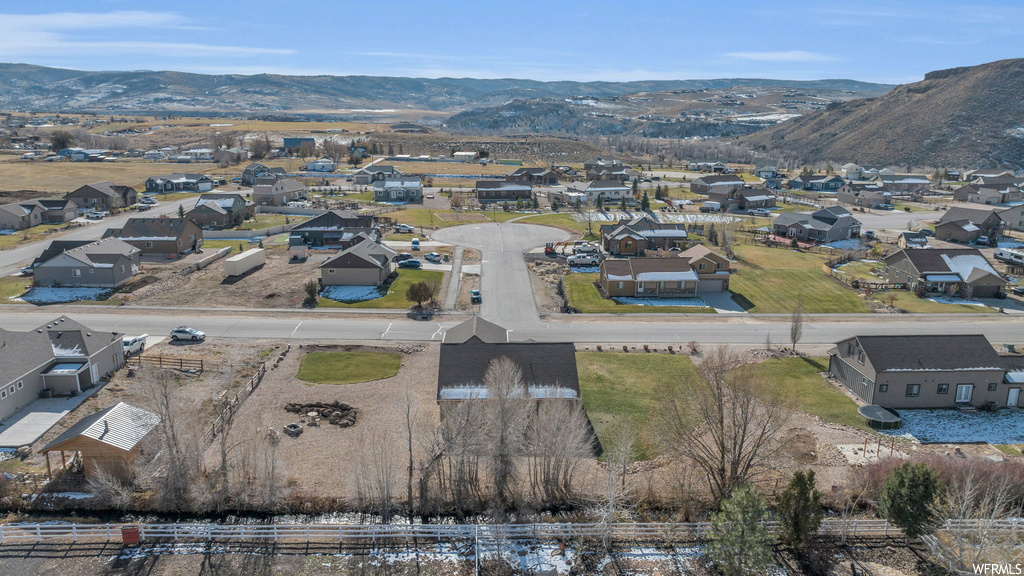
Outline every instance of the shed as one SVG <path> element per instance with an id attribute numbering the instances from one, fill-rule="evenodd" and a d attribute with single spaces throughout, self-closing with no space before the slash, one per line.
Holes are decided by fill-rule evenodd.
<path id="1" fill-rule="evenodd" d="M 46 455 L 48 474 L 50 474 L 49 452 L 60 452 L 62 465 L 66 462 L 65 453 L 78 453 L 81 458 L 86 476 L 95 476 L 100 469 L 121 477 L 132 460 L 141 454 L 141 442 L 160 422 L 160 417 L 155 413 L 121 402 L 116 405 L 83 418 L 39 451 Z"/>

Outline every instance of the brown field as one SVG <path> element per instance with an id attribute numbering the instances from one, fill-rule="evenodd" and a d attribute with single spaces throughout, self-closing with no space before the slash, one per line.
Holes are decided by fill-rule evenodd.
<path id="1" fill-rule="evenodd" d="M 506 175 L 516 170 L 519 166 L 492 164 L 482 165 L 478 162 L 469 163 L 465 162 L 391 162 L 385 161 L 385 163 L 395 166 L 405 174 L 445 174 L 474 175 L 478 174 L 485 175 Z M 537 166 L 532 162 L 524 161 L 524 166 Z M 473 181 L 464 181 L 469 186 L 473 186 Z"/>

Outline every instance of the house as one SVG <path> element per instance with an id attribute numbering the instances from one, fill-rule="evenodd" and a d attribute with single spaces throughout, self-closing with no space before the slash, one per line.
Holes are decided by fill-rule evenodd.
<path id="1" fill-rule="evenodd" d="M 143 158 L 148 160 L 159 161 L 166 159 L 166 154 L 158 150 L 148 150 L 143 154 Z"/>
<path id="2" fill-rule="evenodd" d="M 988 205 L 997 205 L 1012 202 L 1018 202 L 1024 200 L 1024 191 L 1017 187 L 1008 185 L 1001 187 L 985 187 L 979 184 L 969 184 L 956 189 L 953 194 L 953 198 L 958 201 Z"/>
<path id="3" fill-rule="evenodd" d="M 684 247 L 687 239 L 686 226 L 680 223 L 660 223 L 649 216 L 645 215 L 631 219 L 622 219 L 615 225 L 602 225 L 600 229 L 603 250 L 614 256 L 641 256 L 648 250 L 665 250 Z"/>
<path id="4" fill-rule="evenodd" d="M 372 240 L 367 239 L 349 247 L 330 259 L 320 266 L 321 286 L 382 285 L 395 270 L 394 257 L 397 255 L 395 251 Z"/>
<path id="5" fill-rule="evenodd" d="M 48 472 L 50 468 L 49 454 L 53 452 L 60 453 L 62 458 L 66 454 L 77 455 L 82 463 L 84 475 L 88 478 L 103 473 L 119 478 L 130 476 L 132 463 L 142 455 L 144 441 L 161 420 L 158 414 L 121 402 L 115 405 L 84 417 L 39 451 L 46 456 Z"/>
<path id="6" fill-rule="evenodd" d="M 734 174 L 726 175 L 713 175 L 703 176 L 692 181 L 690 185 L 690 191 L 695 193 L 707 195 L 714 189 L 720 189 L 732 187 L 741 187 L 745 184 L 741 177 Z"/>
<path id="7" fill-rule="evenodd" d="M 897 246 L 902 249 L 915 248 L 923 248 L 928 246 L 928 236 L 924 233 L 908 231 L 901 233 L 897 240 Z"/>
<path id="8" fill-rule="evenodd" d="M 866 403 L 897 409 L 923 409 L 952 408 L 959 404 L 977 406 L 990 403 L 1006 407 L 1015 387 L 1019 395 L 1019 386 L 1004 383 L 1004 362 L 983 335 L 862 336 L 841 339 L 829 353 L 829 374 Z"/>
<path id="9" fill-rule="evenodd" d="M 64 316 L 28 332 L 8 331 L 0 327 L 0 423 L 43 395 L 58 396 L 76 395 L 97 385 L 104 376 L 114 372 L 124 364 L 122 345 L 123 333 L 95 331 Z"/>
<path id="10" fill-rule="evenodd" d="M 993 169 L 980 169 L 966 172 L 963 177 L 963 181 L 971 183 L 983 178 L 1009 178 L 1013 177 L 1013 174 L 1005 170 Z"/>
<path id="11" fill-rule="evenodd" d="M 153 218 L 129 218 L 121 229 L 107 229 L 103 236 L 105 238 L 112 237 L 117 238 L 140 249 L 143 254 L 169 255 L 173 256 L 198 250 L 203 245 L 203 230 L 198 224 L 187 218 L 172 218 L 165 216 Z"/>
<path id="12" fill-rule="evenodd" d="M 781 213 L 772 223 L 775 235 L 806 241 L 826 243 L 849 239 L 860 235 L 861 223 L 852 216 L 846 209 L 837 206 L 821 209 L 810 214 L 800 213 Z"/>
<path id="13" fill-rule="evenodd" d="M 1009 186 L 1024 187 L 1024 177 L 1018 177 L 1010 175 L 1008 176 L 984 176 L 975 178 L 969 183 L 985 187 L 1004 187 Z"/>
<path id="14" fill-rule="evenodd" d="M 873 181 L 881 185 L 891 192 L 925 192 L 929 190 L 931 186 L 931 181 L 927 176 L 918 174 L 881 174 L 874 177 Z"/>
<path id="15" fill-rule="evenodd" d="M 938 221 L 935 228 L 936 238 L 941 240 L 965 243 L 976 241 L 980 236 L 986 236 L 990 238 L 997 237 L 1001 226 L 1000 218 L 995 211 L 979 209 L 955 207 L 948 210 Z"/>
<path id="16" fill-rule="evenodd" d="M 368 238 L 375 241 L 380 241 L 379 218 L 371 215 L 361 214 L 352 211 L 330 210 L 292 227 L 291 235 L 301 236 L 306 245 L 321 246 L 338 246 L 344 249 L 356 244 Z"/>
<path id="17" fill-rule="evenodd" d="M 639 257 L 619 259 L 610 258 L 602 261 L 600 267 L 599 281 L 605 293 L 610 297 L 697 297 L 705 293 L 719 293 L 728 290 L 730 273 L 730 261 L 725 257 L 701 245 L 697 245 L 673 257 L 659 257 L 647 258 Z"/>
<path id="18" fill-rule="evenodd" d="M 148 178 L 145 183 L 146 192 L 159 194 L 181 192 L 208 192 L 214 188 L 214 182 L 212 178 L 204 174 L 192 173 L 173 173 L 166 175 L 159 175 Z"/>
<path id="19" fill-rule="evenodd" d="M 249 156 L 248 150 L 237 148 L 224 149 L 215 151 L 212 156 L 213 161 L 223 165 L 229 165 L 238 164 L 247 160 Z"/>
<path id="20" fill-rule="evenodd" d="M 630 182 L 639 179 L 640 173 L 636 170 L 625 166 L 613 168 L 594 168 L 586 171 L 586 177 L 591 180 L 612 180 L 620 182 Z"/>
<path id="21" fill-rule="evenodd" d="M 270 168 L 260 163 L 251 163 L 244 168 L 241 175 L 241 181 L 243 185 L 252 186 L 256 184 L 256 180 L 261 177 L 271 178 L 275 180 L 285 177 L 285 169 L 280 167 Z"/>
<path id="22" fill-rule="evenodd" d="M 301 149 L 315 150 L 316 146 L 316 140 L 311 137 L 284 137 L 282 147 L 285 153 L 288 154 L 295 152 Z"/>
<path id="23" fill-rule="evenodd" d="M 587 183 L 572 183 L 566 186 L 566 194 L 577 194 L 588 202 L 596 204 L 600 201 L 603 204 L 620 204 L 624 198 L 631 204 L 634 200 L 632 194 L 632 188 L 616 180 L 597 180 Z"/>
<path id="24" fill-rule="evenodd" d="M 301 182 L 291 179 L 284 178 L 282 179 L 276 179 L 271 183 L 257 183 L 253 188 L 252 199 L 255 204 L 261 206 L 285 206 L 288 202 L 300 200 L 306 197 L 306 187 Z"/>
<path id="25" fill-rule="evenodd" d="M 708 200 L 720 203 L 723 211 L 740 211 L 745 212 L 749 210 L 761 208 L 771 208 L 776 206 L 776 196 L 770 191 L 764 188 L 756 188 L 746 185 L 739 188 L 714 188 L 708 195 Z"/>
<path id="26" fill-rule="evenodd" d="M 120 240 L 110 237 L 69 248 L 35 265 L 33 272 L 35 285 L 44 287 L 117 288 L 129 281 L 139 270 L 141 249 Z"/>
<path id="27" fill-rule="evenodd" d="M 214 150 L 210 148 L 195 148 L 193 149 L 184 150 L 181 155 L 188 157 L 190 162 L 208 162 L 213 161 Z"/>
<path id="28" fill-rule="evenodd" d="M 377 181 L 381 181 L 389 179 L 396 179 L 404 174 L 397 168 L 390 165 L 384 165 L 376 164 L 374 165 L 369 165 L 359 170 L 353 174 L 353 183 L 357 185 L 370 185 Z"/>
<path id="29" fill-rule="evenodd" d="M 840 176 L 845 180 L 861 180 L 865 171 L 860 165 L 853 163 L 847 163 L 842 166 L 840 170 Z"/>
<path id="30" fill-rule="evenodd" d="M 753 175 L 759 178 L 766 180 L 777 178 L 780 172 L 778 166 L 771 164 L 765 164 L 756 167 L 753 172 Z"/>
<path id="31" fill-rule="evenodd" d="M 558 174 L 551 170 L 538 167 L 521 167 L 506 176 L 506 180 L 510 182 L 523 182 L 534 185 L 549 186 L 558 184 Z"/>
<path id="32" fill-rule="evenodd" d="M 492 361 L 507 358 L 520 369 L 524 387 L 523 397 L 536 401 L 560 401 L 580 403 L 580 391 L 574 344 L 553 342 L 510 342 L 506 329 L 476 316 L 444 331 L 439 358 L 437 399 L 442 408 L 442 419 L 448 409 L 461 402 L 487 399 L 488 395 L 485 376 Z"/>
<path id="33" fill-rule="evenodd" d="M 417 177 L 401 177 L 401 178 L 378 180 L 374 182 L 374 200 L 380 202 L 413 202 L 422 201 L 423 197 L 423 188 L 421 180 Z"/>
<path id="34" fill-rule="evenodd" d="M 42 218 L 44 223 L 65 223 L 74 220 L 78 215 L 78 205 L 72 200 L 66 199 L 40 199 L 34 200 L 42 206 L 44 210 Z"/>
<path id="35" fill-rule="evenodd" d="M 253 217 L 255 209 L 254 203 L 246 201 L 240 194 L 230 193 L 209 193 L 200 195 L 193 208 L 185 212 L 185 217 L 192 220 L 204 228 L 223 228 L 236 226 Z"/>
<path id="36" fill-rule="evenodd" d="M 514 202 L 517 200 L 532 200 L 533 196 L 531 184 L 523 182 L 509 181 L 483 180 L 477 180 L 474 189 L 478 202 Z"/>
<path id="37" fill-rule="evenodd" d="M 122 208 L 134 205 L 138 200 L 138 195 L 135 189 L 129 186 L 116 185 L 109 181 L 104 181 L 83 186 L 65 195 L 63 199 L 72 201 L 77 205 L 79 211 L 110 211 L 116 208 Z"/>
<path id="38" fill-rule="evenodd" d="M 688 169 L 691 171 L 695 171 L 711 173 L 715 174 L 722 173 L 728 170 L 728 167 L 726 163 L 718 161 L 698 161 L 688 163 Z"/>
<path id="39" fill-rule="evenodd" d="M 847 182 L 837 190 L 837 199 L 840 203 L 865 208 L 874 209 L 890 203 L 891 199 L 891 193 L 882 185 L 872 182 Z"/>
<path id="40" fill-rule="evenodd" d="M 611 169 L 616 169 L 624 167 L 626 165 L 619 160 L 613 157 L 598 156 L 584 162 L 583 169 L 586 173 L 592 170 Z"/>
<path id="41" fill-rule="evenodd" d="M 313 161 L 306 164 L 305 168 L 307 171 L 320 172 L 333 172 L 335 169 L 335 164 L 334 160 L 325 157 L 318 160 Z"/>
<path id="42" fill-rule="evenodd" d="M 474 151 L 456 151 L 453 155 L 453 159 L 457 161 L 464 162 L 471 162 L 476 161 L 479 157 L 479 153 Z"/>
<path id="43" fill-rule="evenodd" d="M 43 223 L 43 217 L 45 210 L 38 202 L 32 201 L 26 201 L 0 205 L 0 229 L 9 230 L 21 230 L 39 225 Z"/>
<path id="44" fill-rule="evenodd" d="M 938 294 L 968 298 L 994 298 L 1005 295 L 1006 280 L 998 273 L 987 259 L 977 249 L 950 249 L 933 247 L 929 249 L 904 249 L 881 259 L 884 264 L 883 275 L 889 283 L 905 283 L 910 290 L 923 294 Z"/>
<path id="45" fill-rule="evenodd" d="M 802 175 L 792 179 L 787 184 L 788 188 L 797 190 L 818 191 L 837 191 L 845 182 L 843 178 L 833 175 L 827 175 L 814 174 L 810 175 Z"/>
<path id="46" fill-rule="evenodd" d="M 1020 204 L 1004 209 L 995 211 L 1003 229 L 1019 231 L 1024 231 L 1024 204 Z"/>

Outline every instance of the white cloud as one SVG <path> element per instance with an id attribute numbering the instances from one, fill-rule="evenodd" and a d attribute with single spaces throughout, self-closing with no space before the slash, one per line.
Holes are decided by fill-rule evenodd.
<path id="1" fill-rule="evenodd" d="M 813 62 L 836 61 L 835 57 L 823 54 L 797 50 L 791 51 L 776 51 L 758 52 L 750 51 L 725 53 L 726 57 L 734 59 L 755 61 L 762 62 Z"/>

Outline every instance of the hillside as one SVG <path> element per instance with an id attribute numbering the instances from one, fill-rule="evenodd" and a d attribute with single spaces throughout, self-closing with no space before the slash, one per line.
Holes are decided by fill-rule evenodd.
<path id="1" fill-rule="evenodd" d="M 809 114 L 743 138 L 742 143 L 760 149 L 768 149 L 805 162 L 824 161 L 896 166 L 1024 168 L 1024 59 L 1012 59 L 975 66 L 930 72 L 921 82 L 900 86 L 877 98 L 829 105 L 825 110 Z"/>
<path id="2" fill-rule="evenodd" d="M 0 64 L 0 110 L 60 112 L 246 112 L 259 113 L 294 112 L 343 113 L 368 109 L 415 109 L 453 112 L 477 107 L 504 104 L 516 99 L 568 97 L 572 96 L 607 97 L 643 92 L 673 90 L 727 88 L 731 86 L 782 86 L 799 89 L 829 89 L 856 92 L 881 93 L 891 86 L 847 80 L 788 81 L 761 79 L 734 79 L 616 82 L 548 82 L 514 79 L 441 78 L 437 79 L 363 76 L 217 75 L 197 74 L 167 71 L 77 71 L 22 64 Z"/>

